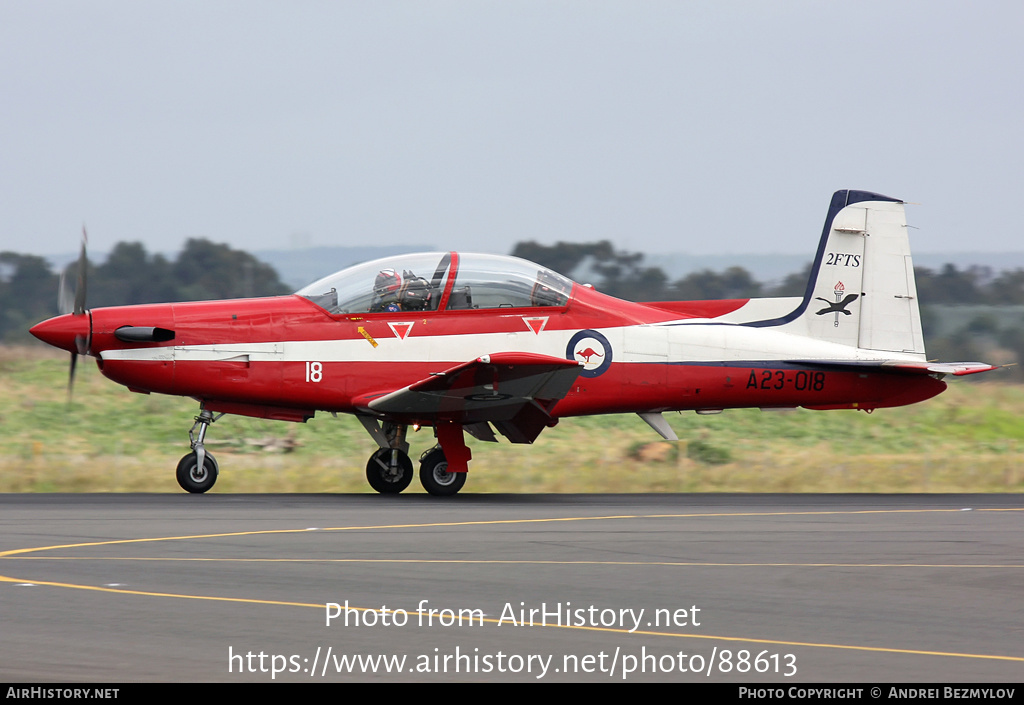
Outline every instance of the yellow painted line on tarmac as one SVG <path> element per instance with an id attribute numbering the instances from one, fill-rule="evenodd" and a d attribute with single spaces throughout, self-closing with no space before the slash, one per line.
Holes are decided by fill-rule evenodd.
<path id="1" fill-rule="evenodd" d="M 745 637 L 638 630 L 630 631 L 626 629 L 583 625 L 534 624 L 533 627 L 566 629 L 607 633 L 627 636 L 632 635 L 686 639 L 737 642 L 777 646 L 818 648 L 911 655 L 934 656 L 1018 662 L 1024 662 L 1024 657 L 987 654 L 978 654 L 837 644 L 765 639 Z M 155 597 L 262 605 L 314 608 L 326 611 L 326 605 L 321 604 L 255 599 L 141 591 L 46 581 L 46 582 L 23 580 L 0 575 L 0 582 L 28 583 L 34 585 L 149 597 Z M 474 622 L 504 625 L 502 620 L 488 617 L 473 617 Z M 377 608 L 348 607 L 353 610 L 361 612 L 380 612 Z M 430 613 L 415 611 L 408 611 L 406 615 L 431 617 Z"/>
<path id="2" fill-rule="evenodd" d="M 668 637 L 750 643 L 780 646 L 818 648 L 899 654 L 910 655 L 937 656 L 1008 661 L 1015 662 L 1024 662 L 1024 657 L 997 655 L 903 649 L 824 643 L 805 642 L 738 637 L 729 637 L 717 635 L 693 634 L 686 634 L 637 630 L 632 632 L 622 629 L 582 626 L 561 626 L 561 628 L 568 628 L 636 635 Z M 550 627 L 559 627 L 559 625 L 546 625 Z"/>
<path id="3" fill-rule="evenodd" d="M 319 608 L 324 610 L 324 605 L 320 604 L 283 601 L 263 600 L 247 598 L 221 597 L 131 590 L 127 589 L 76 584 L 48 581 L 40 581 L 14 578 L 0 575 L 0 582 L 18 583 L 35 586 L 43 586 L 82 590 L 107 593 L 153 597 L 230 602 L 249 604 Z"/>
<path id="4" fill-rule="evenodd" d="M 130 561 L 172 562 L 275 563 L 401 564 L 536 565 L 624 566 L 637 567 L 647 566 L 674 567 L 797 567 L 820 568 L 943 568 L 966 569 L 1024 569 L 1024 564 L 929 564 L 907 563 L 820 563 L 798 562 L 706 562 L 684 561 L 582 561 L 486 559 L 413 559 L 327 558 L 230 558 L 166 557 L 30 556 L 12 556 L 9 560 L 40 561 Z"/>
<path id="5" fill-rule="evenodd" d="M 215 538 L 238 536 L 246 536 L 301 533 L 311 531 L 308 529 L 289 529 L 285 530 L 266 530 L 234 532 L 215 534 L 181 536 L 126 539 L 47 546 L 42 547 L 18 549 L 0 552 L 0 558 L 8 558 L 27 553 L 65 549 L 125 544 L 129 544 Z"/>
<path id="6" fill-rule="evenodd" d="M 430 528 L 552 523 L 560 522 L 607 521 L 630 519 L 711 518 L 734 517 L 815 516 L 920 513 L 960 513 L 965 509 L 901 509 L 897 510 L 853 510 L 790 512 L 754 512 L 618 515 L 570 517 L 554 517 L 530 519 L 483 520 L 454 522 L 439 522 L 294 529 L 262 530 L 147 538 L 113 540 L 17 549 L 0 552 L 0 558 L 7 558 L 28 553 L 65 549 L 152 542 L 194 540 L 263 535 L 280 535 L 305 533 L 402 529 L 414 528 L 419 529 Z M 1024 511 L 1023 507 L 999 510 L 1004 511 Z M 992 511 L 984 508 L 970 511 Z"/>

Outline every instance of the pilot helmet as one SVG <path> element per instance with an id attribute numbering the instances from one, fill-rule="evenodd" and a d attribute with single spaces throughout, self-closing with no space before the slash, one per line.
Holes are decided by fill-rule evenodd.
<path id="1" fill-rule="evenodd" d="M 400 289 L 402 282 L 401 278 L 394 269 L 388 268 L 381 270 L 376 277 L 374 285 L 374 291 L 379 296 L 396 293 Z"/>

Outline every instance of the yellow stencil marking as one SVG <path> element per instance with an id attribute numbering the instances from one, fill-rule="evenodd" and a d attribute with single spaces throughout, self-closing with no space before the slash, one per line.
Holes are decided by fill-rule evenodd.
<path id="1" fill-rule="evenodd" d="M 379 345 L 374 338 L 365 330 L 363 326 L 359 326 L 357 329 L 360 334 L 375 348 Z"/>

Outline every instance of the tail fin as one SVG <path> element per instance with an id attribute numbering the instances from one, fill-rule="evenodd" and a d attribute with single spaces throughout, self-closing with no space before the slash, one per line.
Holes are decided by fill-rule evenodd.
<path id="1" fill-rule="evenodd" d="M 833 195 L 805 295 L 799 306 L 787 316 L 746 324 L 761 327 L 770 326 L 827 341 L 872 350 L 924 355 L 924 344 L 903 201 L 865 191 L 841 190 Z"/>

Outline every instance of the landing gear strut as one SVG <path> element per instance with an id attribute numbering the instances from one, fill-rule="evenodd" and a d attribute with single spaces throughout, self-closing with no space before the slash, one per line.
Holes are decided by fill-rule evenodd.
<path id="1" fill-rule="evenodd" d="M 204 442 L 208 426 L 217 420 L 222 414 L 215 417 L 209 410 L 202 409 L 199 416 L 195 416 L 195 422 L 189 431 L 189 435 L 192 452 L 182 457 L 177 466 L 176 477 L 179 484 L 183 489 L 191 493 L 204 493 L 213 487 L 218 476 L 219 468 L 215 458 L 205 450 Z M 195 433 L 198 426 L 198 434 Z"/>

